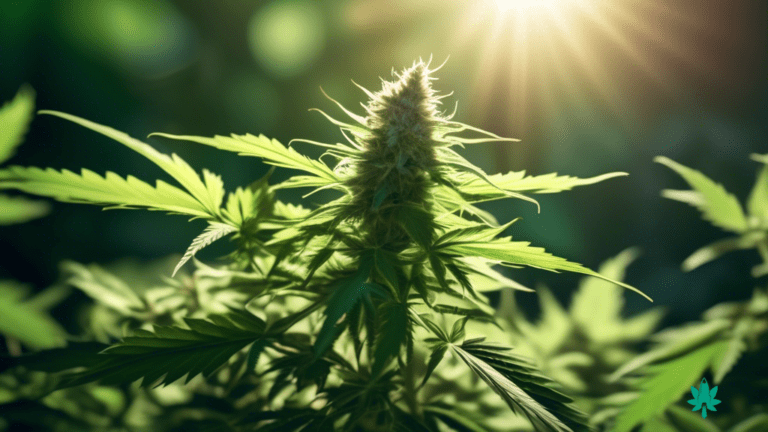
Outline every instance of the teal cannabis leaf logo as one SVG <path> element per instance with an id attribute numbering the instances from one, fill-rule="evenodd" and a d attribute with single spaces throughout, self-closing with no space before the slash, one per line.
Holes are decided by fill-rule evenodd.
<path id="1" fill-rule="evenodd" d="M 714 406 L 722 402 L 716 399 L 715 398 L 718 388 L 718 386 L 713 387 L 710 391 L 706 378 L 702 378 L 699 389 L 691 386 L 692 399 L 688 401 L 689 404 L 694 405 L 693 411 L 701 410 L 702 418 L 707 418 L 707 408 L 711 411 L 717 411 Z"/>

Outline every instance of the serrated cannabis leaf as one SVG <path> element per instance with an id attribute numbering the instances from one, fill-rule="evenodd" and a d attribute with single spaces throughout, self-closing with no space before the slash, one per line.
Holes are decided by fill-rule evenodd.
<path id="1" fill-rule="evenodd" d="M 325 312 L 325 319 L 314 346 L 314 352 L 316 356 L 320 356 L 328 349 L 335 339 L 337 335 L 337 321 L 345 314 L 350 311 L 361 298 L 367 295 L 377 288 L 372 284 L 365 284 L 370 275 L 373 265 L 372 259 L 368 256 L 361 259 L 359 266 L 354 275 L 338 282 L 334 287 L 334 291 L 328 300 Z"/>
<path id="2" fill-rule="evenodd" d="M 212 138 L 193 136 L 181 136 L 162 133 L 154 133 L 149 136 L 157 136 L 177 140 L 184 140 L 206 145 L 228 151 L 236 152 L 240 155 L 263 158 L 266 163 L 280 167 L 303 170 L 317 176 L 310 182 L 294 186 L 321 186 L 340 182 L 337 175 L 322 162 L 312 160 L 302 155 L 292 148 L 284 146 L 275 139 L 269 139 L 263 135 L 257 136 L 249 135 L 216 136 Z"/>
<path id="3" fill-rule="evenodd" d="M 564 432 L 569 431 L 589 431 L 585 416 L 567 403 L 572 400 L 545 384 L 554 384 L 538 373 L 532 365 L 503 352 L 504 348 L 476 341 L 468 341 L 461 345 L 451 345 L 452 351 L 495 391 L 516 412 L 523 414 L 538 431 Z M 540 398 L 547 407 L 533 398 L 531 394 Z M 568 425 L 549 411 L 555 411 Z"/>
<path id="4" fill-rule="evenodd" d="M 112 172 L 107 172 L 104 178 L 86 169 L 81 169 L 81 174 L 77 174 L 65 169 L 60 172 L 51 168 L 43 169 L 32 167 L 11 166 L 0 170 L 0 189 L 15 189 L 25 192 L 48 197 L 64 202 L 95 204 L 112 208 L 143 208 L 193 216 L 201 218 L 210 218 L 208 211 L 201 203 L 185 192 L 160 180 L 157 180 L 155 188 L 130 175 L 125 179 Z"/>
<path id="5" fill-rule="evenodd" d="M 410 331 L 406 306 L 400 303 L 388 302 L 381 305 L 378 311 L 382 324 L 379 330 L 374 350 L 374 356 L 372 368 L 372 373 L 374 377 L 379 375 L 384 369 L 387 363 L 390 358 L 399 354 L 401 346 L 405 343 L 407 336 Z"/>
<path id="6" fill-rule="evenodd" d="M 227 224 L 216 222 L 209 222 L 209 226 L 199 235 L 195 238 L 179 262 L 174 269 L 172 276 L 176 274 L 181 267 L 199 251 L 214 242 L 229 234 L 237 231 L 237 228 Z"/>
<path id="7" fill-rule="evenodd" d="M 525 172 L 489 175 L 454 151 L 451 147 L 484 142 L 515 141 L 457 122 L 438 110 L 441 97 L 432 89 L 429 65 L 419 61 L 372 94 L 362 116 L 341 107 L 354 125 L 325 116 L 342 130 L 346 144 L 296 140 L 286 146 L 262 135 L 200 137 L 152 134 L 175 140 L 186 140 L 263 159 L 268 165 L 304 171 L 282 183 L 270 186 L 270 174 L 226 195 L 220 177 L 204 169 L 200 174 L 175 154 L 167 156 L 119 131 L 67 114 L 42 110 L 110 137 L 151 160 L 182 186 L 178 187 L 159 181 L 153 186 L 129 176 L 12 167 L 0 170 L 0 189 L 15 189 L 64 201 L 92 203 L 113 208 L 146 208 L 205 219 L 209 226 L 193 240 L 183 256 L 161 269 L 162 274 L 175 273 L 190 259 L 197 265 L 193 273 L 163 279 L 158 287 L 144 277 L 158 269 L 110 274 L 97 267 L 68 263 L 63 268 L 67 282 L 95 300 L 85 338 L 107 338 L 122 331 L 130 335 L 112 346 L 71 344 L 70 355 L 54 350 L 20 358 L 13 364 L 63 372 L 60 389 L 96 381 L 128 390 L 127 384 L 140 379 L 143 386 L 168 384 L 203 374 L 206 382 L 178 390 L 192 401 L 166 404 L 161 393 L 151 392 L 153 408 L 146 428 L 203 429 L 207 427 L 261 431 L 388 430 L 398 432 L 433 432 L 447 428 L 485 432 L 506 418 L 521 422 L 508 427 L 532 425 L 538 431 L 561 432 L 590 430 L 585 418 L 555 384 L 524 357 L 470 334 L 478 328 L 500 330 L 488 299 L 478 293 L 508 288 L 531 291 L 492 268 L 496 265 L 577 272 L 635 289 L 618 281 L 631 258 L 628 252 L 597 273 L 526 243 L 498 237 L 516 220 L 503 224 L 475 203 L 511 197 L 536 202 L 529 194 L 558 192 L 626 174 L 612 173 L 586 179 L 550 174 L 526 177 Z M 588 320 L 587 303 L 609 300 L 611 307 L 595 320 L 597 326 L 613 326 L 644 336 L 657 317 L 650 313 L 625 321 L 620 319 L 621 290 L 590 279 L 575 302 L 578 320 Z M 558 342 L 576 331 L 571 318 L 547 290 L 541 291 L 544 322 L 563 334 L 546 340 Z M 310 209 L 276 200 L 278 190 L 303 187 L 313 188 L 307 196 L 327 188 L 343 196 Z M 237 244 L 228 264 L 214 268 L 193 259 L 197 251 L 230 234 Z M 547 364 L 590 368 L 599 363 L 582 352 L 557 352 Z M 662 354 L 674 357 L 718 341 L 726 332 L 715 332 L 695 346 L 663 346 Z M 318 160 L 309 159 L 290 146 L 295 141 L 325 149 Z M 430 345 L 428 362 L 413 338 L 424 330 L 435 335 L 423 340 Z M 739 354 L 730 353 L 712 363 L 723 375 Z M 482 380 L 468 376 L 446 379 L 452 368 L 467 366 Z M 438 403 L 433 397 L 449 388 L 461 403 Z M 130 412 L 135 392 L 131 391 L 117 413 Z M 698 192 L 677 195 L 700 206 Z M 539 338 L 521 319 L 517 328 Z M 622 347 L 612 347 L 611 355 L 628 355 Z M 49 299 L 27 304 L 42 309 Z M 6 381 L 0 376 L 0 399 Z M 16 292 L 4 300 L 24 298 Z M 426 371 L 414 362 L 426 360 Z M 450 349 L 452 361 L 442 361 Z M 105 388 L 91 385 L 78 390 Z M 226 370 L 211 376 L 226 363 Z"/>
<path id="8" fill-rule="evenodd" d="M 429 357 L 427 368 L 425 375 L 421 383 L 421 386 L 424 386 L 434 371 L 441 362 L 445 355 L 449 347 L 447 343 L 441 342 L 436 345 L 433 349 Z"/>
<path id="9" fill-rule="evenodd" d="M 163 385 L 170 384 L 186 375 L 186 383 L 199 374 L 208 377 L 226 362 L 234 354 L 262 337 L 265 325 L 261 320 L 246 311 L 232 313 L 226 316 L 216 316 L 215 322 L 189 318 L 184 320 L 189 329 L 176 326 L 154 326 L 154 332 L 139 329 L 131 336 L 124 338 L 121 342 L 106 349 L 99 356 L 100 360 L 85 371 L 67 376 L 61 384 L 60 389 L 98 380 L 103 384 L 125 384 L 142 379 L 141 385 L 146 387 L 156 382 Z"/>
<path id="10" fill-rule="evenodd" d="M 203 170 L 203 181 L 198 175 L 186 162 L 175 154 L 169 156 L 161 153 L 150 146 L 121 132 L 109 127 L 92 122 L 70 114 L 47 110 L 41 110 L 38 114 L 48 114 L 60 117 L 73 122 L 110 138 L 128 147 L 150 160 L 180 183 L 204 208 L 209 217 L 217 217 L 224 193 L 223 184 L 220 177 L 207 170 Z"/>
<path id="11" fill-rule="evenodd" d="M 398 214 L 398 221 L 408 234 L 413 241 L 426 250 L 431 247 L 434 230 L 433 216 L 425 209 L 421 207 L 413 205 L 407 205 L 400 208 Z"/>
<path id="12" fill-rule="evenodd" d="M 445 251 L 462 256 L 475 256 L 498 261 L 508 264 L 521 265 L 552 271 L 562 270 L 589 275 L 605 280 L 631 290 L 651 301 L 653 300 L 638 289 L 624 283 L 601 275 L 579 264 L 567 261 L 566 259 L 554 256 L 546 252 L 543 248 L 530 246 L 530 242 L 513 242 L 508 240 L 511 238 L 502 238 L 487 242 L 457 242 L 445 248 Z"/>
<path id="13" fill-rule="evenodd" d="M 25 85 L 20 88 L 15 96 L 12 100 L 5 103 L 0 108 L 0 164 L 13 156 L 16 148 L 22 141 L 34 116 L 35 96 L 34 90 L 29 85 Z"/>
<path id="14" fill-rule="evenodd" d="M 714 357 L 726 349 L 725 343 L 718 342 L 700 348 L 674 360 L 655 366 L 652 372 L 652 377 L 642 384 L 643 391 L 639 398 L 622 411 L 616 419 L 615 432 L 630 432 L 634 426 L 659 413 L 690 389 L 691 385 L 698 382 L 703 373 L 710 365 Z"/>
<path id="15" fill-rule="evenodd" d="M 569 190 L 574 187 L 595 184 L 608 179 L 629 175 L 624 172 L 609 173 L 589 178 L 580 178 L 569 176 L 559 176 L 555 173 L 533 176 L 525 176 L 525 171 L 491 175 L 487 177 L 493 184 L 506 191 L 537 193 L 555 193 Z M 497 189 L 478 179 L 473 179 L 465 175 L 458 175 L 466 181 L 460 186 L 461 191 L 470 195 L 496 196 L 500 193 Z"/>
<path id="16" fill-rule="evenodd" d="M 732 232 L 741 233 L 747 230 L 747 221 L 741 206 L 736 198 L 725 190 L 723 186 L 713 181 L 700 172 L 682 165 L 668 158 L 660 156 L 654 159 L 655 162 L 665 165 L 676 172 L 690 185 L 700 198 L 700 202 L 683 201 L 695 206 L 702 212 L 704 218 L 716 226 Z M 679 199 L 673 195 L 667 195 L 668 198 Z"/>
<path id="17" fill-rule="evenodd" d="M 502 187 L 494 183 L 492 179 L 483 170 L 467 161 L 451 149 L 445 148 L 439 149 L 440 160 L 444 163 L 460 170 L 459 172 L 454 174 L 454 176 L 461 176 L 462 173 L 471 175 L 476 179 L 485 183 L 489 188 L 494 189 L 496 192 L 500 192 L 502 197 L 510 197 L 519 199 L 530 202 L 536 205 L 538 213 L 540 210 L 540 204 L 534 199 L 527 196 Z M 457 185 L 457 189 L 464 194 L 472 194 L 462 185 Z M 486 190 L 485 195 L 490 194 Z"/>

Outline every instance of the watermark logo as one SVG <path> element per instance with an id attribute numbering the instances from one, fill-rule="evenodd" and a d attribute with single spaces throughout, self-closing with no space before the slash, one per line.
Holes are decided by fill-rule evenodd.
<path id="1" fill-rule="evenodd" d="M 717 395 L 718 386 L 713 387 L 710 391 L 709 385 L 706 378 L 702 378 L 699 388 L 691 387 L 691 392 L 694 399 L 687 400 L 689 404 L 694 405 L 693 411 L 701 410 L 702 419 L 707 417 L 707 408 L 711 411 L 717 411 L 714 405 L 721 404 L 720 400 L 715 399 L 716 393 Z"/>

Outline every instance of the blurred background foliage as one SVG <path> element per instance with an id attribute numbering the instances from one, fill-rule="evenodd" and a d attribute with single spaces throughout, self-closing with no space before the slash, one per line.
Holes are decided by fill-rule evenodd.
<path id="1" fill-rule="evenodd" d="M 587 177 L 611 171 L 625 171 L 631 175 L 555 197 L 539 196 L 543 211 L 521 201 L 484 205 L 502 221 L 524 217 L 509 230 L 516 240 L 533 239 L 553 253 L 593 267 L 630 245 L 643 252 L 625 278 L 667 308 L 664 325 L 693 320 L 716 302 L 748 299 L 754 284 L 748 272 L 760 259 L 753 251 L 736 252 L 686 274 L 679 265 L 695 248 L 722 237 L 722 232 L 697 218 L 695 210 L 661 198 L 661 189 L 682 187 L 681 180 L 651 159 L 664 154 L 717 180 L 743 200 L 750 190 L 759 165 L 747 161 L 750 153 L 766 153 L 768 45 L 765 2 L 578 0 L 511 6 L 501 1 L 309 0 L 246 1 L 124 0 L 76 0 L 66 1 L 0 1 L 0 100 L 10 100 L 24 82 L 35 88 L 37 108 L 65 111 L 143 138 L 152 131 L 196 135 L 262 133 L 286 143 L 296 137 L 332 143 L 341 139 L 337 129 L 308 107 L 335 110 L 319 88 L 349 108 L 366 98 L 349 79 L 375 91 L 380 85 L 377 78 L 432 54 L 437 64 L 449 57 L 434 86 L 444 93 L 455 91 L 444 107 L 449 113 L 458 100 L 457 120 L 521 141 L 465 149 L 466 158 L 491 173 L 525 169 L 534 174 L 552 172 Z M 94 207 L 56 203 L 50 215 L 23 225 L 0 226 L 0 279 L 13 279 L 41 289 L 56 281 L 61 260 L 105 263 L 127 256 L 147 260 L 182 252 L 205 224 L 148 212 L 104 212 Z M 25 142 L 7 164 L 117 172 L 147 180 L 160 177 L 160 172 L 140 157 L 89 131 L 51 118 L 36 117 Z M 162 153 L 176 152 L 196 168 L 207 167 L 222 175 L 228 189 L 247 184 L 267 172 L 261 162 L 186 143 L 149 139 Z M 527 271 L 510 275 L 528 286 L 545 283 L 562 302 L 578 277 Z M 201 260 L 213 259 L 229 251 L 226 241 L 200 253 Z M 535 314 L 539 303 L 534 296 L 517 296 L 520 308 Z M 648 307 L 639 296 L 628 296 L 625 310 L 633 314 Z M 282 195 L 283 200 L 299 202 L 302 191 Z M 57 309 L 69 309 L 80 299 L 74 296 Z M 277 182 L 292 175 L 284 169 L 273 176 Z M 309 200 L 322 201 L 328 197 L 318 193 Z"/>

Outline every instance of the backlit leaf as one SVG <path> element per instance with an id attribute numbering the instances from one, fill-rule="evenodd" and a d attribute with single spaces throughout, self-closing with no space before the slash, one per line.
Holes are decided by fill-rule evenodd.
<path id="1" fill-rule="evenodd" d="M 34 90 L 29 85 L 25 85 L 20 88 L 15 96 L 12 100 L 5 103 L 0 108 L 0 164 L 11 157 L 15 154 L 15 149 L 22 141 L 34 116 L 35 96 Z"/>
<path id="2" fill-rule="evenodd" d="M 702 213 L 704 218 L 714 225 L 729 231 L 740 233 L 747 229 L 747 222 L 741 206 L 736 198 L 725 190 L 723 186 L 711 180 L 700 172 L 682 165 L 668 158 L 660 156 L 653 160 L 670 168 L 679 174 L 701 197 L 701 202 L 697 204 L 687 202 L 697 207 Z M 667 196 L 673 199 L 674 196 Z"/>
<path id="3" fill-rule="evenodd" d="M 616 421 L 615 432 L 629 432 L 638 424 L 662 412 L 670 405 L 679 399 L 685 392 L 690 391 L 691 386 L 699 381 L 705 370 L 709 367 L 714 356 L 719 354 L 726 349 L 725 343 L 719 342 L 708 345 L 668 362 L 655 366 L 651 374 L 651 378 L 642 384 L 643 390 L 638 398 L 619 414 Z"/>
<path id="4" fill-rule="evenodd" d="M 216 222 L 209 222 L 209 226 L 201 234 L 196 237 L 188 248 L 184 255 L 174 269 L 172 276 L 174 276 L 180 268 L 200 250 L 226 235 L 237 231 L 237 228 L 227 224 Z"/>
<path id="5" fill-rule="evenodd" d="M 219 214 L 219 210 L 224 193 L 222 181 L 219 177 L 203 169 L 204 183 L 196 172 L 182 159 L 175 154 L 170 156 L 160 153 L 152 147 L 117 130 L 68 114 L 55 111 L 41 110 L 39 114 L 48 114 L 60 117 L 78 124 L 115 140 L 146 157 L 170 175 L 184 187 L 202 206 L 210 217 L 215 217 Z"/>

